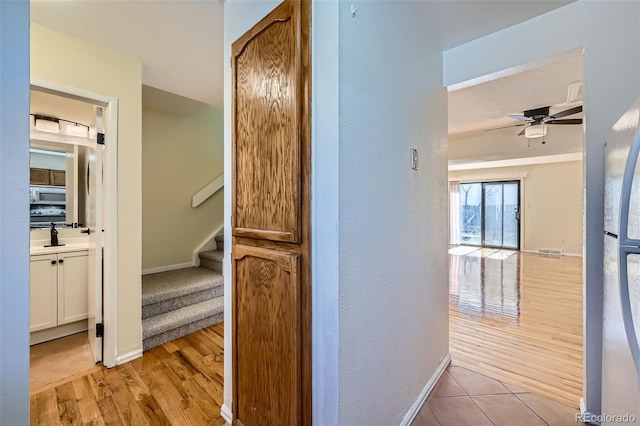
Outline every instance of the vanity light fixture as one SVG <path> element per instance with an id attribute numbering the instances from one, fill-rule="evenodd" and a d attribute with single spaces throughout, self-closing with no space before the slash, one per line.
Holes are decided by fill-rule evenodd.
<path id="1" fill-rule="evenodd" d="M 73 136 L 87 138 L 89 135 L 89 127 L 75 123 L 71 124 L 66 124 L 65 129 L 66 134 Z"/>
<path id="2" fill-rule="evenodd" d="M 37 115 L 34 116 L 35 122 L 34 120 L 34 125 L 37 130 L 56 133 L 59 133 L 60 129 L 59 120 L 51 117 L 48 117 Z"/>
<path id="3" fill-rule="evenodd" d="M 87 138 L 89 137 L 89 126 L 84 124 L 75 122 L 70 120 L 56 118 L 42 115 L 31 114 L 34 118 L 34 126 L 36 130 L 68 135 L 71 136 Z"/>

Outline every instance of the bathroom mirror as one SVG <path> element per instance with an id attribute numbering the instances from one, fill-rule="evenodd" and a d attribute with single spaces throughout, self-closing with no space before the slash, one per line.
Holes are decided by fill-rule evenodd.
<path id="1" fill-rule="evenodd" d="M 85 221 L 85 186 L 84 161 L 87 147 L 71 143 L 63 143 L 40 140 L 30 140 L 30 186 L 29 190 L 30 208 L 30 230 L 50 229 L 52 223 L 56 223 L 56 228 L 81 227 Z"/>

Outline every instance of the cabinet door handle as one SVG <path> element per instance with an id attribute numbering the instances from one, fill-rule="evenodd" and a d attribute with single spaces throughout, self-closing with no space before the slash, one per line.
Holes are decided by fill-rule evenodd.
<path id="1" fill-rule="evenodd" d="M 51 263 L 53 265 L 55 265 L 57 263 L 56 260 L 52 260 Z"/>
<path id="2" fill-rule="evenodd" d="M 62 260 L 61 258 L 58 262 L 59 264 L 63 264 L 64 262 L 63 258 Z"/>

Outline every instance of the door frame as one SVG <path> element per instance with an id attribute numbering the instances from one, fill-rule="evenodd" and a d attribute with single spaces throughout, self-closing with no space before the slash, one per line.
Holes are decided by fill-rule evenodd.
<path id="1" fill-rule="evenodd" d="M 476 178 L 472 176 L 472 177 L 461 179 L 449 178 L 448 182 L 456 182 L 460 184 L 465 184 L 478 183 L 483 184 L 483 198 L 484 196 L 484 184 L 493 182 L 498 183 L 506 183 L 511 182 L 518 183 L 519 190 L 520 219 L 518 241 L 518 251 L 524 251 L 523 247 L 525 247 L 525 235 L 524 231 L 525 227 L 525 211 L 524 207 L 525 179 L 526 176 L 511 176 L 489 177 L 482 177 Z M 478 245 L 468 244 L 469 245 L 484 248 L 482 247 L 494 248 L 490 246 L 486 246 L 482 244 Z M 484 213 L 483 211 L 482 224 L 482 228 L 484 227 Z M 482 229 L 482 236 L 484 236 L 484 230 Z"/>
<path id="2" fill-rule="evenodd" d="M 104 107 L 106 120 L 105 133 L 106 143 L 104 149 L 103 165 L 104 179 L 103 187 L 104 195 L 103 200 L 109 206 L 114 206 L 109 210 L 117 212 L 118 200 L 117 182 L 118 144 L 118 98 L 82 89 L 31 77 L 30 82 L 30 88 L 48 93 L 81 101 Z M 103 346 L 103 365 L 109 368 L 117 365 L 117 222 L 117 214 L 104 215 L 103 222 L 105 229 L 104 233 L 103 276 L 103 321 L 104 327 Z"/>

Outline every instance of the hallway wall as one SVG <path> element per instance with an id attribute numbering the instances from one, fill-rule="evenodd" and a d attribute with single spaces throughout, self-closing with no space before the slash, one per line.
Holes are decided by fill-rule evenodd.
<path id="1" fill-rule="evenodd" d="M 109 210 L 110 214 L 117 214 L 117 354 L 122 356 L 142 348 L 141 308 L 142 187 L 141 176 L 142 155 L 141 126 L 141 61 L 47 28 L 31 22 L 31 77 L 45 81 L 118 98 L 118 204 L 117 211 Z"/>
<path id="2" fill-rule="evenodd" d="M 339 2 L 338 54 L 339 112 L 339 314 L 339 423 L 343 425 L 393 425 L 401 422 L 448 352 L 447 161 L 447 94 L 442 85 L 442 51 L 429 42 L 422 16 L 411 2 L 358 2 L 356 19 L 352 17 L 350 2 Z M 419 149 L 419 169 L 411 170 L 410 147 Z"/>
<path id="3" fill-rule="evenodd" d="M 191 205 L 192 196 L 211 181 L 223 173 L 223 113 L 221 108 L 206 106 L 191 114 L 179 115 L 144 106 L 142 113 L 142 270 L 192 262 L 193 251 L 223 223 L 223 188 L 195 209 Z"/>
<path id="4" fill-rule="evenodd" d="M 0 81 L 0 194 L 0 276 L 0 425 L 26 425 L 30 411 L 29 400 L 29 282 L 29 223 L 27 194 L 29 189 L 29 153 L 26 145 L 29 135 L 29 0 L 14 1 L 0 1 Z"/>
<path id="5" fill-rule="evenodd" d="M 527 165 L 520 166 L 470 170 L 449 172 L 449 180 L 472 182 L 477 181 L 519 179 L 523 177 L 521 205 L 524 231 L 521 237 L 522 250 L 535 252 L 542 248 L 551 248 L 562 249 L 565 254 L 582 256 L 583 244 L 583 185 L 582 160 L 558 163 Z"/>

